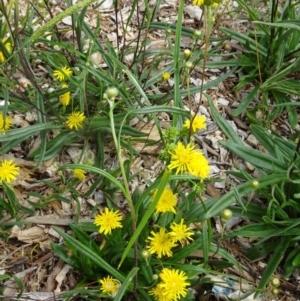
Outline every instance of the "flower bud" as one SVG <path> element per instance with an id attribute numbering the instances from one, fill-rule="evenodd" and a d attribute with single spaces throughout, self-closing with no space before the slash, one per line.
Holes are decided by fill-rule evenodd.
<path id="1" fill-rule="evenodd" d="M 171 34 L 172 32 L 173 31 L 169 28 L 166 30 L 167 34 Z"/>
<path id="2" fill-rule="evenodd" d="M 185 65 L 187 69 L 190 69 L 192 66 L 192 62 L 188 61 L 187 61 Z"/>
<path id="3" fill-rule="evenodd" d="M 277 288 L 280 286 L 280 280 L 279 279 L 275 277 L 276 278 L 272 278 L 271 283 L 272 287 Z"/>
<path id="4" fill-rule="evenodd" d="M 157 274 L 153 274 L 152 278 L 154 281 L 158 280 L 159 276 Z"/>
<path id="5" fill-rule="evenodd" d="M 252 187 L 253 189 L 257 189 L 259 186 L 259 182 L 257 180 L 253 180 L 255 181 L 252 181 Z"/>
<path id="6" fill-rule="evenodd" d="M 223 212 L 222 211 L 221 218 L 223 221 L 227 221 L 232 218 L 232 214 L 233 215 L 231 210 L 227 209 L 226 208 Z"/>
<path id="7" fill-rule="evenodd" d="M 150 252 L 146 250 L 142 250 L 141 254 L 142 258 L 147 259 L 150 257 Z"/>
<path id="8" fill-rule="evenodd" d="M 227 51 L 231 50 L 231 46 L 228 42 L 224 42 L 223 46 L 225 50 L 229 50 Z"/>
<path id="9" fill-rule="evenodd" d="M 272 291 L 273 296 L 274 295 L 278 295 L 279 291 L 277 288 L 273 288 Z"/>
<path id="10" fill-rule="evenodd" d="M 189 49 L 185 49 L 183 55 L 184 53 L 184 59 L 188 60 L 187 59 L 191 56 L 191 51 Z"/>
<path id="11" fill-rule="evenodd" d="M 199 30 L 195 30 L 193 34 L 193 37 L 196 39 L 200 39 L 202 34 L 203 33 Z"/>
<path id="12" fill-rule="evenodd" d="M 105 92 L 106 95 L 109 100 L 116 100 L 114 99 L 118 96 L 119 92 L 117 88 L 113 87 L 109 87 Z"/>

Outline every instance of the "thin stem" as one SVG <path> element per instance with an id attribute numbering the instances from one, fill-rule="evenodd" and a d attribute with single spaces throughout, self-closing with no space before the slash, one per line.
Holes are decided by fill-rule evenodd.
<path id="1" fill-rule="evenodd" d="M 123 178 L 125 191 L 126 191 L 125 197 L 128 202 L 129 207 L 132 221 L 132 233 L 135 233 L 136 229 L 136 217 L 134 205 L 131 196 L 128 182 L 123 162 L 121 146 L 120 142 L 117 138 L 115 127 L 113 111 L 114 107 L 114 102 L 111 100 L 108 101 L 110 107 L 109 114 L 111 130 L 114 142 L 116 149 L 121 172 Z M 135 241 L 134 244 L 134 267 L 138 267 L 138 258 L 137 241 Z M 134 293 L 136 296 L 137 292 L 137 273 L 134 278 Z"/>

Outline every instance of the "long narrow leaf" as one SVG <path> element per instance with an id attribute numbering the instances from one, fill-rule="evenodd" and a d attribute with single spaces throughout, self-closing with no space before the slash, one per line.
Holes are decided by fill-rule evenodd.
<path id="1" fill-rule="evenodd" d="M 83 256 L 87 257 L 97 265 L 107 272 L 107 273 L 111 275 L 123 283 L 125 280 L 125 276 L 124 276 L 117 270 L 113 267 L 97 254 L 94 252 L 87 246 L 83 244 L 70 235 L 62 231 L 58 228 L 57 227 L 53 227 L 53 229 L 63 237 L 72 247 L 76 249 L 83 254 Z"/>

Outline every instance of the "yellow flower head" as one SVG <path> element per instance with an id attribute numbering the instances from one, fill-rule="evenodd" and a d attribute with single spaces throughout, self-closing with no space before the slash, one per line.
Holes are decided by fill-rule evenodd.
<path id="1" fill-rule="evenodd" d="M 204 4 L 204 0 L 194 0 L 193 3 L 194 6 L 202 6 Z"/>
<path id="2" fill-rule="evenodd" d="M 81 169 L 74 169 L 73 172 L 74 177 L 80 180 L 84 180 L 85 179 L 85 175 L 86 171 Z"/>
<path id="3" fill-rule="evenodd" d="M 3 116 L 0 112 L 0 133 L 2 133 L 2 134 L 6 132 L 10 127 L 11 125 L 11 121 L 14 119 L 11 117 L 7 117 L 3 118 Z"/>
<path id="4" fill-rule="evenodd" d="M 206 129 L 206 118 L 205 116 L 201 116 L 197 115 L 197 116 L 191 118 L 191 120 L 187 120 L 185 121 L 184 126 L 185 128 L 190 129 L 190 127 L 192 128 L 192 132 L 195 133 L 199 130 L 204 129 Z M 191 122 L 192 120 L 192 125 L 191 127 Z"/>
<path id="5" fill-rule="evenodd" d="M 164 268 L 160 274 L 161 275 L 159 275 L 162 281 L 159 285 L 163 290 L 164 290 L 163 295 L 168 296 L 172 301 L 176 301 L 187 295 L 187 291 L 188 291 L 186 287 L 190 285 L 190 283 L 186 282 L 188 278 L 184 272 L 179 270 L 173 269 Z"/>
<path id="6" fill-rule="evenodd" d="M 116 211 L 110 210 L 107 208 L 105 208 L 104 212 L 103 212 L 95 217 L 94 225 L 100 226 L 99 233 L 104 233 L 105 235 L 110 234 L 111 234 L 112 229 L 118 228 L 122 228 L 122 224 L 119 222 L 123 219 L 119 210 Z"/>
<path id="7" fill-rule="evenodd" d="M 118 291 L 120 287 L 120 283 L 119 281 L 115 279 L 110 276 L 106 277 L 99 281 L 101 285 L 102 286 L 100 288 L 103 293 L 111 294 L 109 295 L 115 296 Z"/>
<path id="8" fill-rule="evenodd" d="M 193 150 L 195 146 L 191 146 L 189 143 L 186 147 L 180 141 L 171 153 L 170 151 L 171 157 L 171 161 L 169 165 L 168 166 L 169 169 L 176 169 L 176 174 L 180 173 L 191 172 L 191 164 L 194 154 L 197 153 L 197 150 Z"/>
<path id="9" fill-rule="evenodd" d="M 164 295 L 164 289 L 165 288 L 161 287 L 159 284 L 154 287 L 154 288 L 149 291 L 149 295 L 153 295 L 154 296 L 156 300 L 163 301 L 172 301 L 174 300 L 169 297 L 170 296 Z"/>
<path id="10" fill-rule="evenodd" d="M 170 234 L 165 232 L 165 228 L 160 228 L 160 232 L 156 233 L 152 230 L 151 233 L 152 237 L 148 237 L 147 239 L 149 242 L 149 246 L 147 246 L 147 248 L 151 254 L 157 253 L 157 257 L 160 258 L 163 256 L 167 256 L 171 258 L 172 254 L 171 248 L 177 246 L 176 244 L 171 238 Z"/>
<path id="11" fill-rule="evenodd" d="M 181 173 L 181 174 L 187 172 L 193 175 L 202 179 L 208 178 L 210 173 L 210 167 L 208 162 L 204 155 L 198 150 L 194 150 L 195 146 L 191 146 L 189 143 L 186 147 L 180 142 L 178 144 L 172 152 L 170 152 L 171 156 L 171 161 L 167 168 L 172 169 L 176 169 L 176 174 Z"/>
<path id="12" fill-rule="evenodd" d="M 159 213 L 172 212 L 176 214 L 175 205 L 176 207 L 177 201 L 177 194 L 173 194 L 172 190 L 170 188 L 166 187 L 163 192 L 156 206 L 156 212 Z M 153 196 L 152 195 L 152 199 L 153 201 L 156 195 L 157 191 L 158 190 L 155 190 Z"/>
<path id="13" fill-rule="evenodd" d="M 195 176 L 201 178 L 201 180 L 204 179 L 209 178 L 210 174 L 210 168 L 208 160 L 207 160 L 203 154 L 199 151 L 200 152 L 195 153 L 192 155 L 192 159 L 190 165 L 190 173 Z"/>
<path id="14" fill-rule="evenodd" d="M 193 241 L 193 239 L 191 237 L 193 234 L 190 227 L 189 227 L 182 223 L 185 221 L 182 218 L 179 224 L 177 224 L 174 222 L 170 225 L 171 230 L 170 234 L 172 238 L 175 242 L 181 242 L 179 243 L 183 246 L 182 247 L 189 244 L 190 243 L 189 240 Z"/>
<path id="15" fill-rule="evenodd" d="M 70 91 L 67 92 L 59 96 L 59 100 L 60 102 L 63 106 L 67 106 L 69 104 L 70 100 Z M 60 86 L 63 88 L 68 88 L 68 85 L 64 83 Z"/>
<path id="16" fill-rule="evenodd" d="M 11 53 L 11 43 L 9 43 L 7 38 L 3 38 L 5 39 L 2 39 L 2 43 L 3 43 L 8 53 Z M 0 64 L 4 62 L 5 60 L 5 59 L 4 55 L 2 51 L 0 51 Z"/>
<path id="17" fill-rule="evenodd" d="M 74 112 L 67 118 L 66 123 L 66 124 L 70 129 L 75 128 L 77 130 L 82 127 L 83 121 L 85 120 L 85 116 L 84 113 L 80 112 Z"/>
<path id="18" fill-rule="evenodd" d="M 165 71 L 162 75 L 162 81 L 166 82 L 169 78 L 170 80 L 170 73 L 166 72 Z"/>
<path id="19" fill-rule="evenodd" d="M 4 180 L 7 183 L 9 183 L 14 180 L 16 179 L 19 174 L 19 167 L 18 167 L 14 164 L 12 160 L 9 161 L 5 160 L 0 164 L 0 182 L 1 184 Z"/>
<path id="20" fill-rule="evenodd" d="M 67 67 L 63 67 L 61 68 L 53 71 L 53 75 L 56 80 L 62 81 L 66 80 L 71 76 L 73 71 L 69 68 Z"/>

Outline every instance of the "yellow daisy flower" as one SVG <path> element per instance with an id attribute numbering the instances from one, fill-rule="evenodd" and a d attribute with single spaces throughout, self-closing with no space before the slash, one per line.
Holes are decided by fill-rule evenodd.
<path id="1" fill-rule="evenodd" d="M 62 81 L 66 80 L 71 76 L 73 71 L 69 68 L 67 67 L 63 67 L 61 68 L 53 71 L 53 77 L 57 80 Z"/>
<path id="2" fill-rule="evenodd" d="M 205 116 L 201 116 L 197 115 L 196 117 L 192 117 L 191 120 L 187 120 L 185 121 L 184 126 L 185 128 L 190 129 L 190 127 L 192 128 L 192 132 L 195 133 L 199 130 L 204 129 L 206 129 L 206 118 Z M 192 125 L 191 127 L 191 122 L 192 120 Z"/>
<path id="3" fill-rule="evenodd" d="M 95 217 L 94 225 L 100 226 L 99 233 L 104 233 L 105 235 L 110 234 L 111 234 L 112 229 L 118 228 L 122 228 L 122 224 L 119 222 L 123 219 L 119 210 L 116 211 L 110 210 L 107 208 L 105 208 L 104 212 L 103 212 Z"/>
<path id="4" fill-rule="evenodd" d="M 74 177 L 80 180 L 84 180 L 86 176 L 85 175 L 86 171 L 81 169 L 74 169 L 73 172 Z"/>
<path id="5" fill-rule="evenodd" d="M 198 151 L 192 155 L 192 157 L 191 161 L 189 165 L 191 174 L 202 179 L 205 179 L 209 177 L 210 175 L 210 168 L 208 160 L 205 157 L 202 153 Z"/>
<path id="6" fill-rule="evenodd" d="M 10 127 L 11 125 L 11 121 L 14 119 L 11 117 L 7 117 L 3 118 L 3 116 L 0 112 L 0 133 L 2 133 L 2 134 L 6 132 Z"/>
<path id="7" fill-rule="evenodd" d="M 169 296 L 165 295 L 164 294 L 164 289 L 165 288 L 161 287 L 159 284 L 154 287 L 154 288 L 149 291 L 149 295 L 153 295 L 154 296 L 156 300 L 163 301 L 172 301 L 172 300 Z"/>
<path id="8" fill-rule="evenodd" d="M 67 118 L 66 123 L 66 124 L 70 129 L 75 128 L 77 130 L 82 127 L 83 122 L 85 118 L 84 113 L 80 112 L 74 112 Z"/>
<path id="9" fill-rule="evenodd" d="M 176 207 L 177 201 L 177 194 L 173 194 L 172 190 L 171 189 L 167 187 L 168 188 L 165 188 L 156 206 L 156 212 L 159 213 L 172 212 L 176 214 L 175 205 Z M 152 199 L 153 201 L 156 195 L 157 191 L 158 190 L 155 190 L 153 196 L 152 195 Z"/>
<path id="10" fill-rule="evenodd" d="M 173 269 L 164 268 L 160 274 L 161 275 L 159 275 L 162 281 L 159 285 L 159 286 L 164 290 L 163 295 L 167 296 L 172 300 L 178 300 L 182 298 L 182 297 L 186 297 L 188 291 L 186 287 L 190 285 L 190 283 L 186 282 L 188 278 L 184 272 L 179 270 Z"/>
<path id="11" fill-rule="evenodd" d="M 69 104 L 70 100 L 70 91 L 67 92 L 59 96 L 59 100 L 60 102 L 63 106 L 67 106 Z M 68 85 L 64 83 L 60 86 L 63 88 L 68 88 Z"/>
<path id="12" fill-rule="evenodd" d="M 19 167 L 18 167 L 14 164 L 12 160 L 9 161 L 5 160 L 0 164 L 0 182 L 1 184 L 4 180 L 7 183 L 9 183 L 14 180 L 16 179 L 19 174 Z"/>
<path id="13" fill-rule="evenodd" d="M 169 165 L 168 166 L 169 169 L 176 169 L 176 174 L 180 173 L 191 172 L 191 164 L 193 157 L 194 154 L 197 153 L 197 150 L 193 150 L 195 146 L 191 146 L 189 143 L 186 147 L 180 141 L 178 144 L 173 151 L 174 152 L 170 152 L 171 156 L 171 161 Z"/>
<path id="14" fill-rule="evenodd" d="M 165 71 L 162 75 L 162 81 L 164 82 L 168 81 L 169 78 L 170 80 L 170 73 L 166 72 Z"/>
<path id="15" fill-rule="evenodd" d="M 2 39 L 2 43 L 3 43 L 8 53 L 11 53 L 11 43 L 9 43 L 7 38 L 3 38 L 5 39 Z M 0 51 L 0 64 L 4 62 L 5 61 L 5 57 L 2 51 Z"/>
<path id="16" fill-rule="evenodd" d="M 119 281 L 115 279 L 110 276 L 106 277 L 99 281 L 101 285 L 101 287 L 100 288 L 103 293 L 106 293 L 115 296 L 118 291 L 120 287 L 120 283 Z"/>
<path id="17" fill-rule="evenodd" d="M 151 254 L 157 253 L 157 257 L 160 258 L 163 256 L 167 256 L 171 258 L 172 254 L 171 248 L 177 246 L 176 244 L 171 238 L 170 234 L 165 232 L 165 228 L 160 228 L 160 230 L 157 234 L 153 231 L 150 233 L 153 236 L 146 239 L 149 241 L 149 246 L 147 246 L 147 248 Z"/>
<path id="18" fill-rule="evenodd" d="M 183 225 L 184 219 L 181 219 L 180 223 L 178 224 L 177 225 L 174 221 L 171 225 L 170 228 L 171 230 L 170 235 L 175 242 L 181 242 L 179 243 L 183 246 L 182 247 L 189 244 L 190 243 L 189 240 L 193 241 L 193 239 L 191 237 L 193 234 L 190 227 L 189 227 L 184 224 Z"/>
<path id="19" fill-rule="evenodd" d="M 193 3 L 194 6 L 202 6 L 204 4 L 204 0 L 194 0 Z"/>

